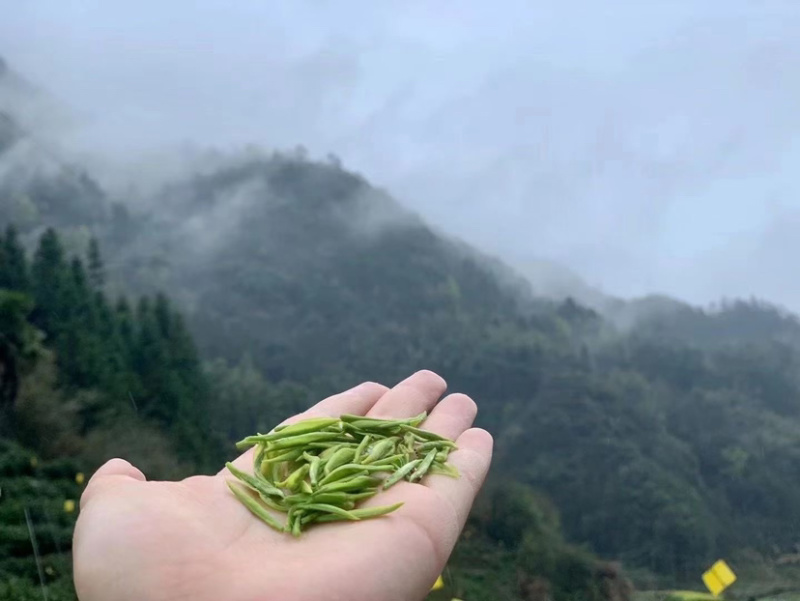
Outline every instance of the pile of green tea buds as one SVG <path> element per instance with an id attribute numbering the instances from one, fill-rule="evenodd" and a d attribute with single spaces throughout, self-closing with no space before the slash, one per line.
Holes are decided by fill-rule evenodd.
<path id="1" fill-rule="evenodd" d="M 271 433 L 249 436 L 237 444 L 239 448 L 256 447 L 253 474 L 248 474 L 228 463 L 227 468 L 240 482 L 227 482 L 233 493 L 253 514 L 277 530 L 299 536 L 304 529 L 313 524 L 347 520 L 356 521 L 382 516 L 397 510 L 403 503 L 388 506 L 359 508 L 359 503 L 374 496 L 402 480 L 418 482 L 427 474 L 441 474 L 453 477 L 459 477 L 458 469 L 447 463 L 448 453 L 456 448 L 455 442 L 419 427 L 428 414 L 423 413 L 413 418 L 389 420 L 355 415 L 343 415 L 337 418 L 312 418 L 288 425 L 277 426 Z M 285 523 L 281 523 L 269 509 L 286 514 Z"/>

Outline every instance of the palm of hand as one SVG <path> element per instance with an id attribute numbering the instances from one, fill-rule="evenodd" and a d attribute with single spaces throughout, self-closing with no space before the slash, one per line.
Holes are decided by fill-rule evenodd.
<path id="1" fill-rule="evenodd" d="M 366 506 L 404 502 L 403 508 L 388 516 L 356 523 L 333 523 L 310 528 L 298 539 L 274 531 L 255 518 L 231 494 L 226 485 L 227 473 L 189 478 L 181 482 L 146 482 L 140 472 L 122 460 L 113 460 L 95 474 L 84 495 L 74 546 L 76 587 L 81 601 L 169 601 L 183 599 L 223 601 L 334 601 L 418 601 L 423 599 L 449 557 L 490 463 L 492 442 L 487 432 L 469 428 L 475 416 L 475 404 L 464 395 L 451 395 L 437 405 L 424 426 L 456 440 L 460 449 L 450 456 L 462 475 L 458 480 L 442 476 L 428 476 L 424 485 L 402 482 L 368 502 Z M 301 416 L 361 413 L 385 417 L 406 417 L 431 408 L 445 389 L 443 380 L 428 372 L 419 372 L 390 391 L 378 385 L 365 385 L 325 400 Z M 242 470 L 251 466 L 250 452 L 235 461 Z"/>

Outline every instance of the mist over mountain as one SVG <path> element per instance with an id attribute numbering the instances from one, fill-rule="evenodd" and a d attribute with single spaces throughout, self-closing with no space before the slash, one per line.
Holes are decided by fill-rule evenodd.
<path id="1" fill-rule="evenodd" d="M 68 135 L 70 147 L 101 157 L 95 163 L 141 164 L 147 180 L 162 179 L 171 162 L 160 150 L 194 145 L 227 151 L 253 143 L 272 150 L 304 145 L 318 159 L 330 152 L 438 227 L 516 265 L 542 259 L 562 264 L 605 293 L 627 298 L 658 292 L 706 306 L 721 297 L 763 297 L 798 311 L 800 301 L 792 279 L 799 191 L 795 180 L 798 89 L 791 75 L 797 68 L 800 19 L 790 2 L 711 1 L 701 4 L 658 2 L 636 5 L 618 0 L 590 7 L 576 1 L 549 6 L 507 0 L 501 10 L 468 0 L 457 17 L 448 9 L 415 1 L 400 19 L 391 8 L 362 2 L 345 10 L 325 2 L 231 6 L 221 18 L 216 0 L 200 0 L 189 14 L 179 6 L 80 4 L 21 5 L 8 10 L 0 27 L 4 55 L 15 70 L 65 101 L 80 118 L 81 126 Z M 95 178 L 105 183 L 111 170 L 91 167 Z M 134 159 L 150 152 L 163 156 L 140 162 Z"/>
<path id="2" fill-rule="evenodd" d="M 334 156 L 315 160 L 303 147 L 163 150 L 121 166 L 37 135 L 10 101 L 0 122 L 0 227 L 12 226 L 0 246 L 0 283 L 18 340 L 34 340 L 32 329 L 45 333 L 39 358 L 17 362 L 24 395 L 3 405 L 29 429 L 18 437 L 4 424 L 6 468 L 25 492 L 27 447 L 51 459 L 65 448 L 71 461 L 92 463 L 115 449 L 115 437 L 129 428 L 124 447 L 163 473 L 180 473 L 194 454 L 213 452 L 258 428 L 265 429 L 320 397 L 368 379 L 392 384 L 418 369 L 436 369 L 452 388 L 474 396 L 482 410 L 477 422 L 496 435 L 498 456 L 491 481 L 468 526 L 469 535 L 452 562 L 475 598 L 525 598 L 515 586 L 542 580 L 557 600 L 619 598 L 595 593 L 601 579 L 609 577 L 615 590 L 626 591 L 623 574 L 597 558 L 620 561 L 646 586 L 694 582 L 699 571 L 721 554 L 789 578 L 779 562 L 800 541 L 800 486 L 795 477 L 800 458 L 800 328 L 796 315 L 763 301 L 732 299 L 704 309 L 660 294 L 628 301 L 596 288 L 547 259 L 509 264 L 434 224 Z M 55 405 L 70 415 L 57 442 L 30 435 L 50 427 L 36 417 Z M 490 579 L 481 570 L 484 560 L 499 566 Z M 0 569 L 19 575 L 15 562 L 1 562 Z M 134 438 L 154 442 L 152 457 Z M 44 381 L 41 405 L 31 390 Z M 121 294 L 140 301 L 114 303 Z"/>

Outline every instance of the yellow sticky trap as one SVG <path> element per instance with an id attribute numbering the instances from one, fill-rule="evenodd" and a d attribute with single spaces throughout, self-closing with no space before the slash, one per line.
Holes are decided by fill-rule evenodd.
<path id="1" fill-rule="evenodd" d="M 438 590 L 444 588 L 444 582 L 442 576 L 440 575 L 437 579 L 433 586 L 431 590 L 433 591 Z"/>
<path id="2" fill-rule="evenodd" d="M 736 581 L 736 576 L 727 563 L 723 560 L 719 560 L 707 571 L 703 574 L 702 578 L 704 583 L 713 596 L 717 596 L 723 591 Z"/>
<path id="3" fill-rule="evenodd" d="M 64 511 L 67 513 L 72 513 L 75 509 L 75 501 L 73 500 L 65 500 L 64 505 Z"/>
<path id="4" fill-rule="evenodd" d="M 82 472 L 78 472 L 75 477 L 75 482 L 80 485 L 84 483 L 85 477 L 83 473 Z"/>

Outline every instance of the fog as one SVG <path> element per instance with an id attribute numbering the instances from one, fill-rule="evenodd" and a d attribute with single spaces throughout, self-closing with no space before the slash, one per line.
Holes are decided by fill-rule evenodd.
<path id="1" fill-rule="evenodd" d="M 541 259 L 557 261 L 606 293 L 627 297 L 660 291 L 702 304 L 723 297 L 755 295 L 800 310 L 800 285 L 793 262 L 800 253 L 800 75 L 800 9 L 794 1 L 558 2 L 484 1 L 379 3 L 362 1 L 224 2 L 220 1 L 116 3 L 0 0 L 0 56 L 72 113 L 65 141 L 101 167 L 130 164 L 128 174 L 145 184 L 180 169 L 162 157 L 173 148 L 306 147 L 313 158 L 332 154 L 442 229 L 526 270 Z"/>

